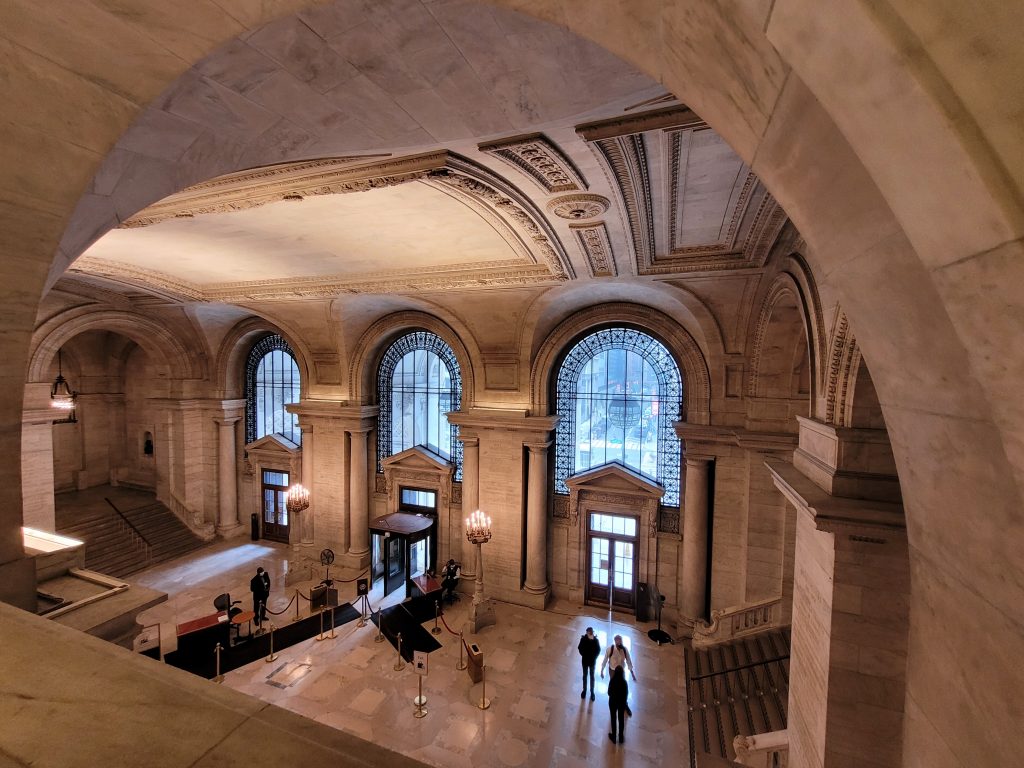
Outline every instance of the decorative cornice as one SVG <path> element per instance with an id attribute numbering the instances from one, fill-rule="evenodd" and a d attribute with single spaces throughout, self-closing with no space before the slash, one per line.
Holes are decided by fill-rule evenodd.
<path id="1" fill-rule="evenodd" d="M 352 165 L 359 157 L 343 157 L 277 165 L 229 174 L 187 188 L 144 209 L 121 224 L 123 228 L 148 226 L 171 218 L 189 218 L 199 215 L 252 209 L 269 203 L 287 200 L 301 201 L 305 197 L 332 194 L 344 194 L 403 184 L 423 178 L 430 170 L 443 167 L 449 156 L 447 152 L 441 151 L 369 164 Z"/>
<path id="2" fill-rule="evenodd" d="M 629 234 L 634 250 L 634 257 L 638 265 L 651 264 L 654 258 L 655 244 L 653 225 L 653 209 L 647 160 L 643 136 L 639 134 L 597 140 L 594 145 L 609 169 L 628 221 Z"/>
<path id="3" fill-rule="evenodd" d="M 601 222 L 590 224 L 570 224 L 571 231 L 575 234 L 593 277 L 609 277 L 617 274 L 612 248 L 605 224 Z"/>
<path id="4" fill-rule="evenodd" d="M 587 142 L 592 142 L 641 133 L 647 131 L 688 126 L 705 126 L 704 121 L 686 106 L 680 105 L 639 114 L 625 116 L 578 125 L 575 130 L 577 134 Z"/>
<path id="5" fill-rule="evenodd" d="M 462 268 L 455 270 L 433 267 L 406 271 L 400 274 L 389 272 L 365 274 L 354 277 L 336 276 L 304 277 L 215 284 L 203 286 L 188 283 L 156 271 L 91 257 L 82 257 L 71 267 L 72 271 L 96 275 L 146 288 L 154 286 L 177 294 L 181 300 L 201 302 L 232 302 L 241 303 L 258 300 L 283 300 L 303 298 L 327 298 L 349 293 L 413 293 L 422 291 L 544 284 L 551 282 L 551 272 L 542 265 L 524 264 L 516 260 L 489 263 L 486 268 L 475 270 Z"/>
<path id="6" fill-rule="evenodd" d="M 556 198 L 547 203 L 547 210 L 561 218 L 571 220 L 578 220 L 593 219 L 603 214 L 610 207 L 610 201 L 601 195 L 591 194 L 572 194 Z"/>
<path id="7" fill-rule="evenodd" d="M 474 408 L 466 412 L 457 411 L 448 413 L 447 417 L 450 424 L 456 425 L 463 429 L 477 430 L 482 429 L 495 429 L 546 434 L 554 430 L 561 417 L 555 416 L 527 416 L 525 410 L 514 410 Z M 533 440 L 539 438 L 527 438 Z"/>
<path id="8" fill-rule="evenodd" d="M 534 181 L 548 194 L 560 192 L 587 189 L 587 184 L 572 162 L 546 137 L 541 134 L 530 134 L 478 145 L 478 149 L 497 158 L 523 172 Z"/>
<path id="9" fill-rule="evenodd" d="M 566 280 L 575 277 L 558 239 L 543 216 L 532 210 L 533 206 L 528 199 L 494 176 L 488 177 L 483 170 L 463 161 L 459 162 L 449 162 L 448 166 L 431 172 L 427 183 L 437 186 L 446 187 L 457 194 L 484 201 L 532 243 L 531 251 L 539 251 L 555 279 Z"/>

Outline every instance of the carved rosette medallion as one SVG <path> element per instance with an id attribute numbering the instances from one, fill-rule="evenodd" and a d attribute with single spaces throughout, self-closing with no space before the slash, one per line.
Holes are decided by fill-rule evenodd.
<path id="1" fill-rule="evenodd" d="M 600 195 L 592 194 L 575 194 L 562 196 L 554 199 L 547 204 L 548 211 L 563 219 L 574 220 L 583 220 L 596 218 L 608 210 L 610 203 L 608 199 Z"/>

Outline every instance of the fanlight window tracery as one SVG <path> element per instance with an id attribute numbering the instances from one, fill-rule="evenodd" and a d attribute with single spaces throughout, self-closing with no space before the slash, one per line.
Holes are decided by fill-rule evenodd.
<path id="1" fill-rule="evenodd" d="M 298 426 L 298 417 L 285 411 L 284 405 L 300 401 L 300 375 L 292 350 L 286 341 L 279 335 L 271 335 L 262 339 L 254 345 L 248 357 L 246 369 L 246 442 L 250 443 L 269 434 L 279 434 L 297 444 L 301 444 L 301 431 Z"/>
<path id="2" fill-rule="evenodd" d="M 455 464 L 455 480 L 460 481 L 462 470 L 462 444 L 458 439 L 458 427 L 448 423 L 446 414 L 461 407 L 461 374 L 457 360 L 450 346 L 434 333 L 426 331 L 415 331 L 396 340 L 383 355 L 378 375 L 378 389 L 380 409 L 378 419 L 378 472 L 383 472 L 383 459 L 416 446 L 423 446 Z"/>
<path id="3" fill-rule="evenodd" d="M 679 506 L 680 442 L 672 425 L 680 418 L 682 403 L 682 380 L 677 364 L 663 344 L 642 331 L 620 327 L 602 330 L 584 337 L 567 354 L 557 373 L 555 397 L 556 412 L 561 418 L 556 429 L 554 479 L 554 491 L 559 494 L 568 494 L 567 478 L 581 471 L 611 462 L 618 462 L 657 481 L 665 488 L 662 505 Z"/>

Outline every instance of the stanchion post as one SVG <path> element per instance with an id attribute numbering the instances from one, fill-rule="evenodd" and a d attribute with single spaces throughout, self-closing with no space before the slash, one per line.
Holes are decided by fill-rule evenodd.
<path id="1" fill-rule="evenodd" d="M 419 718 L 426 716 L 427 712 L 424 705 L 425 705 L 426 700 L 423 694 L 423 679 L 422 675 L 418 675 L 418 695 L 415 701 L 416 708 L 414 712 L 414 717 Z"/>
<path id="2" fill-rule="evenodd" d="M 434 626 L 431 631 L 433 635 L 438 635 L 442 632 L 438 624 L 438 620 L 440 613 L 440 602 L 435 600 L 435 621 Z"/>
<path id="3" fill-rule="evenodd" d="M 484 710 L 488 709 L 490 706 L 490 702 L 486 697 L 486 665 L 481 665 L 481 681 L 482 685 L 480 701 L 478 705 L 479 709 Z"/>
<path id="4" fill-rule="evenodd" d="M 331 605 L 330 608 L 330 634 L 327 636 L 331 639 L 335 639 L 337 636 L 335 630 L 335 606 Z"/>
<path id="5" fill-rule="evenodd" d="M 214 679 L 215 682 L 222 683 L 224 679 L 220 669 L 221 665 L 221 653 L 222 647 L 219 641 L 215 646 L 215 669 L 216 673 Z"/>
<path id="6" fill-rule="evenodd" d="M 382 627 L 383 621 L 382 609 L 378 609 L 378 633 L 373 640 L 378 643 L 383 642 L 385 638 Z"/>
<path id="7" fill-rule="evenodd" d="M 401 671 L 405 665 L 401 654 L 402 644 L 402 637 L 401 633 L 397 633 L 396 637 L 397 641 L 397 652 L 398 650 L 397 660 L 394 666 L 394 671 Z"/>
<path id="8" fill-rule="evenodd" d="M 295 603 L 296 607 L 295 616 L 292 620 L 294 622 L 292 623 L 300 621 L 299 610 L 299 604 L 300 592 L 298 588 L 296 588 L 295 595 Z"/>
<path id="9" fill-rule="evenodd" d="M 360 608 L 360 615 L 359 620 L 356 627 L 361 628 L 365 626 L 367 622 L 366 607 L 368 600 L 364 594 L 361 599 Z"/>
<path id="10" fill-rule="evenodd" d="M 273 642 L 274 633 L 275 627 L 271 621 L 270 623 L 270 653 L 265 660 L 268 663 L 275 661 L 278 657 L 278 655 L 274 653 Z"/>
<path id="11" fill-rule="evenodd" d="M 456 667 L 457 670 L 461 671 L 467 669 L 467 664 L 463 657 L 464 649 L 464 645 L 463 632 L 464 631 L 460 630 L 459 637 L 459 661 Z"/>
<path id="12" fill-rule="evenodd" d="M 326 639 L 326 637 L 324 634 L 324 612 L 322 609 L 320 612 L 320 631 L 319 635 L 315 638 L 317 642 L 318 641 L 322 641 Z"/>

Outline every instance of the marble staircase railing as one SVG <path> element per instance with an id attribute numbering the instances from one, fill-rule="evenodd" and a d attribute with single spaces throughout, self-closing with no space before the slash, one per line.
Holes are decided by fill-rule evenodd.
<path id="1" fill-rule="evenodd" d="M 733 744 L 738 764 L 755 768 L 787 768 L 789 751 L 788 730 L 781 730 L 751 736 L 737 735 L 734 739 Z"/>
<path id="2" fill-rule="evenodd" d="M 213 524 L 204 521 L 201 513 L 191 510 L 171 492 L 168 496 L 166 506 L 197 536 L 204 541 L 211 541 L 215 536 L 215 528 Z"/>
<path id="3" fill-rule="evenodd" d="M 692 640 L 694 648 L 699 648 L 726 642 L 732 639 L 774 628 L 780 625 L 781 609 L 781 598 L 776 597 L 749 605 L 732 607 L 712 611 L 712 619 L 710 623 L 700 621 L 693 627 Z"/>

